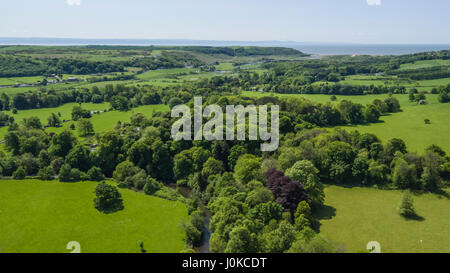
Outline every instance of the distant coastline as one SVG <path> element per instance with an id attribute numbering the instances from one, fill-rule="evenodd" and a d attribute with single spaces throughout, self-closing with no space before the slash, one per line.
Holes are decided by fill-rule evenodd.
<path id="1" fill-rule="evenodd" d="M 174 39 L 87 39 L 65 38 L 16 38 L 10 37 L 4 38 L 0 37 L 0 45 L 30 45 L 53 46 L 72 46 L 95 45 L 119 45 L 142 46 L 158 45 L 179 46 L 189 45 L 196 46 L 274 46 L 294 48 L 308 54 L 319 55 L 399 55 L 430 51 L 450 50 L 450 44 L 362 44 L 340 43 L 326 43 L 304 42 L 282 41 L 226 41 L 204 40 Z"/>

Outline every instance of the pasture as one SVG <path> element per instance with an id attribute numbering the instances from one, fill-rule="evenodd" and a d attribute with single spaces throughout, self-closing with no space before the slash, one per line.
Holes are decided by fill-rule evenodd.
<path id="1" fill-rule="evenodd" d="M 448 153 L 450 153 L 450 143 L 449 139 L 450 131 L 450 105 L 437 102 L 436 95 L 427 95 L 429 104 L 425 105 L 420 105 L 408 101 L 407 94 L 398 96 L 403 111 L 398 113 L 394 113 L 380 118 L 381 122 L 367 125 L 347 126 L 343 128 L 355 129 L 361 132 L 373 133 L 384 141 L 394 138 L 400 138 L 404 140 L 408 147 L 408 151 L 413 152 L 422 153 L 427 146 L 435 144 L 441 147 Z M 425 124 L 424 119 L 429 119 L 432 124 Z"/>
<path id="2" fill-rule="evenodd" d="M 3 229 L 0 233 L 0 253 L 70 253 L 66 248 L 68 241 L 78 241 L 81 245 L 81 253 L 140 253 L 139 242 L 144 242 L 144 248 L 150 253 L 178 253 L 184 248 L 184 235 L 180 223 L 188 218 L 186 207 L 183 203 L 166 200 L 125 189 L 120 189 L 124 203 L 124 209 L 115 213 L 105 214 L 98 211 L 94 207 L 93 200 L 95 196 L 94 192 L 97 182 L 64 183 L 53 181 L 25 180 L 21 181 L 3 180 L 0 184 L 0 225 Z"/>
<path id="3" fill-rule="evenodd" d="M 99 114 L 95 114 L 89 119 L 92 123 L 94 128 L 95 133 L 98 133 L 114 129 L 118 122 L 129 122 L 130 118 L 133 113 L 141 113 L 148 117 L 155 111 L 168 111 L 169 107 L 165 105 L 148 105 L 144 106 L 141 106 L 125 112 L 119 111 L 112 111 L 104 112 Z M 58 128 L 47 128 L 46 131 L 59 133 L 66 129 L 69 129 L 71 124 L 75 124 L 76 127 L 78 122 L 72 121 L 63 124 L 63 126 Z M 77 131 L 74 135 L 78 135 Z"/>
<path id="4" fill-rule="evenodd" d="M 403 70 L 420 69 L 433 67 L 440 66 L 450 66 L 450 60 L 435 59 L 433 60 L 429 60 L 417 61 L 413 63 L 408 63 L 400 65 L 400 66 L 399 70 Z"/>
<path id="5" fill-rule="evenodd" d="M 426 94 L 428 104 L 424 105 L 419 105 L 415 102 L 410 102 L 406 94 L 393 95 L 400 101 L 402 112 L 395 113 L 388 115 L 382 116 L 379 123 L 365 125 L 347 126 L 343 126 L 342 128 L 353 130 L 355 129 L 363 133 L 373 133 L 385 142 L 390 139 L 395 138 L 402 138 L 406 143 L 410 152 L 415 152 L 422 153 L 427 146 L 434 144 L 441 146 L 447 153 L 450 153 L 450 143 L 449 139 L 450 131 L 450 104 L 438 103 L 436 94 Z M 366 105 L 377 99 L 385 99 L 388 94 L 357 96 L 337 96 L 337 101 L 333 102 L 329 99 L 331 95 L 289 94 L 273 94 L 282 97 L 289 97 L 298 96 L 319 103 L 331 103 L 335 104 L 344 99 L 359 103 Z M 271 94 L 248 91 L 244 91 L 242 95 L 249 96 L 267 96 Z M 431 124 L 425 124 L 424 119 L 430 119 Z"/>
<path id="6" fill-rule="evenodd" d="M 94 131 L 97 133 L 113 129 L 116 125 L 118 121 L 125 122 L 129 122 L 130 118 L 133 113 L 142 113 L 147 116 L 149 116 L 155 111 L 168 111 L 169 107 L 165 105 L 148 105 L 130 109 L 132 110 L 126 112 L 116 111 L 110 111 L 92 115 L 90 119 L 94 127 Z M 77 125 L 77 122 L 71 121 L 71 116 L 72 108 L 79 104 L 75 103 L 68 103 L 55 108 L 47 108 L 28 110 L 22 110 L 14 115 L 9 111 L 7 113 L 13 116 L 17 122 L 21 122 L 24 118 L 28 118 L 32 116 L 37 116 L 41 121 L 44 126 L 48 123 L 47 118 L 53 113 L 61 113 L 61 120 L 66 120 L 69 122 L 64 122 L 62 126 L 57 128 L 52 127 L 45 130 L 48 132 L 54 132 L 59 133 L 66 129 L 69 129 L 71 124 Z M 109 109 L 110 107 L 109 103 L 94 104 L 92 103 L 83 103 L 81 108 L 93 111 L 103 111 Z M 0 127 L 0 139 L 2 139 L 7 132 L 7 127 Z M 77 135 L 76 131 L 74 135 Z"/>
<path id="7" fill-rule="evenodd" d="M 356 252 L 365 250 L 368 242 L 377 240 L 381 245 L 381 252 L 398 253 L 450 252 L 450 217 L 450 201 L 447 197 L 429 193 L 414 196 L 416 212 L 423 220 L 406 220 L 397 213 L 396 209 L 402 194 L 399 190 L 380 190 L 371 188 L 328 186 L 325 190 L 325 207 L 317 215 L 321 219 L 320 234 L 336 242 L 344 244 L 347 252 Z"/>

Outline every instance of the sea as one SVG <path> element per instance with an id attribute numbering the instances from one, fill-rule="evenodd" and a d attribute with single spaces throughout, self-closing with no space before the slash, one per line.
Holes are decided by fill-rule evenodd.
<path id="1" fill-rule="evenodd" d="M 105 45 L 118 45 L 141 46 L 159 45 L 176 46 L 276 46 L 293 48 L 308 54 L 317 55 L 400 55 L 431 51 L 450 50 L 450 44 L 363 44 L 341 43 L 326 43 L 304 42 L 278 41 L 226 41 L 204 40 L 163 39 L 85 39 L 63 38 L 20 38 L 0 37 L 0 45 L 43 45 L 50 46 Z"/>

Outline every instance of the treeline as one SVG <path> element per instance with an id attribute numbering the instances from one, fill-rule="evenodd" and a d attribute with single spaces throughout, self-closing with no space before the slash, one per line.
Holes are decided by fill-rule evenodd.
<path id="1" fill-rule="evenodd" d="M 46 76 L 68 74 L 93 74 L 117 72 L 124 72 L 126 67 L 138 67 L 144 70 L 152 70 L 164 68 L 181 68 L 187 65 L 198 67 L 205 64 L 191 54 L 183 52 L 163 52 L 158 56 L 154 56 L 138 58 L 132 58 L 126 61 L 92 61 L 80 59 L 68 58 L 35 58 L 27 56 L 0 55 L 0 77 L 42 76 Z"/>
<path id="2" fill-rule="evenodd" d="M 289 84 L 289 82 L 284 82 L 278 85 L 274 85 L 270 84 L 265 86 L 266 87 L 262 89 L 266 92 L 270 92 L 284 94 L 319 94 L 342 95 L 357 95 L 380 94 L 386 94 L 390 93 L 395 94 L 406 94 L 406 87 L 402 86 L 369 85 L 358 85 L 342 84 L 338 83 L 334 84 L 299 85 Z"/>
<path id="3" fill-rule="evenodd" d="M 133 74 L 129 75 L 125 75 L 103 76 L 96 76 L 87 78 L 87 81 L 91 83 L 101 82 L 112 81 L 126 81 L 135 79 L 137 77 Z"/>
<path id="4" fill-rule="evenodd" d="M 425 80 L 430 80 L 437 79 L 446 78 L 450 77 L 450 69 L 449 71 L 447 67 L 445 67 L 439 70 L 427 72 L 423 71 L 418 71 L 413 73 L 405 74 L 401 74 L 400 77 L 404 78 L 408 78 L 412 80 L 418 80 L 416 81 Z"/>
<path id="5" fill-rule="evenodd" d="M 198 88 L 205 88 L 224 91 L 231 90 L 249 90 L 262 91 L 270 93 L 293 94 L 319 94 L 344 95 L 386 94 L 389 93 L 396 94 L 405 94 L 407 91 L 405 86 L 365 85 L 355 85 L 336 83 L 331 84 L 327 83 L 313 84 L 303 81 L 303 78 L 290 78 L 276 77 L 268 73 L 260 75 L 256 73 L 240 72 L 238 77 L 220 76 L 199 80 L 193 84 Z"/>
<path id="6" fill-rule="evenodd" d="M 450 59 L 450 50 L 444 50 L 440 51 L 422 52 L 420 53 L 410 54 L 398 56 L 395 58 L 399 60 L 401 64 L 409 63 L 413 63 L 417 61 L 441 59 L 446 60 Z"/>
<path id="7" fill-rule="evenodd" d="M 365 106 L 348 100 L 343 100 L 335 105 L 328 103 L 324 104 L 320 103 L 315 103 L 309 100 L 302 98 L 280 98 L 272 96 L 261 97 L 256 99 L 243 96 L 212 96 L 207 100 L 207 104 L 216 104 L 225 108 L 226 105 L 280 105 L 280 133 L 296 132 L 315 127 L 321 127 L 336 126 L 350 124 L 356 124 L 375 123 L 379 121 L 380 116 L 390 113 L 400 112 L 401 108 L 399 101 L 395 98 L 390 96 L 384 100 L 376 99 L 371 103 Z M 183 100 L 179 100 L 179 104 Z"/>
<path id="8" fill-rule="evenodd" d="M 442 65 L 444 66 L 437 66 L 425 68 L 413 69 L 400 70 L 396 70 L 388 69 L 390 70 L 385 70 L 386 74 L 393 75 L 397 75 L 402 78 L 407 78 L 418 81 L 423 80 L 428 80 L 446 78 L 450 77 L 450 72 L 448 66 Z M 398 69 L 401 64 L 413 63 L 418 61 L 431 60 L 446 60 L 450 59 L 450 50 L 443 50 L 441 51 L 431 52 L 427 52 L 412 54 L 398 56 L 394 57 L 396 62 L 398 63 Z"/>
<path id="9" fill-rule="evenodd" d="M 3 93 L 0 97 L 0 108 L 4 110 L 20 110 L 46 108 L 51 108 L 59 106 L 66 103 L 71 103 L 75 102 L 80 103 L 97 103 L 110 102 L 113 109 L 124 111 L 137 106 L 142 105 L 159 104 L 163 102 L 158 94 L 163 92 L 157 92 L 158 89 L 149 86 L 141 87 L 108 84 L 101 89 L 96 86 L 89 89 L 85 88 L 71 89 L 59 91 L 43 89 L 31 92 L 15 94 L 11 97 Z"/>
<path id="10" fill-rule="evenodd" d="M 309 60 L 270 62 L 263 65 L 263 67 L 269 70 L 269 73 L 277 77 L 296 78 L 303 77 L 307 82 L 312 83 L 318 81 L 337 81 L 342 77 L 359 74 L 373 74 L 393 70 L 399 68 L 399 63 L 391 56 L 330 56 L 321 59 Z"/>
<path id="11" fill-rule="evenodd" d="M 88 46 L 85 48 L 96 50 L 98 49 L 103 50 L 145 50 L 149 51 L 160 50 L 183 51 L 205 54 L 210 55 L 216 55 L 220 54 L 230 56 L 258 56 L 281 55 L 288 55 L 309 56 L 301 52 L 292 48 L 278 47 L 247 46 L 159 46 L 155 45 L 149 46 L 101 46 L 95 45 L 93 46 Z"/>
<path id="12" fill-rule="evenodd" d="M 247 56 L 261 56 L 280 55 L 284 55 L 288 56 L 292 55 L 303 56 L 309 56 L 295 49 L 290 48 L 278 47 L 268 47 L 246 46 L 215 47 L 211 46 L 176 46 L 172 47 L 164 46 L 163 47 L 153 46 L 152 49 L 159 50 L 181 50 L 204 54 L 213 55 L 221 54 L 229 56 L 236 56 L 240 57 Z"/>
<path id="13" fill-rule="evenodd" d="M 96 62 L 76 59 L 64 58 L 56 59 L 58 58 L 45 58 L 41 59 L 22 56 L 18 56 L 0 55 L 0 77 L 10 77 L 33 76 L 41 75 L 45 76 L 49 76 L 53 74 L 89 74 L 100 73 L 123 72 L 124 68 L 123 64 L 109 61 L 101 62 Z"/>
<path id="14" fill-rule="evenodd" d="M 433 88 L 432 93 L 439 94 L 438 97 L 438 101 L 442 103 L 446 103 L 450 102 L 450 84 L 445 85 L 447 86 L 441 86 L 437 88 Z"/>

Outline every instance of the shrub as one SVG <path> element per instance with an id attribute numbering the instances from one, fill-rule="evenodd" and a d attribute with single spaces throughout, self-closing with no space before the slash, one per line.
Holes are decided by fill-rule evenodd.
<path id="1" fill-rule="evenodd" d="M 190 245 L 198 245 L 201 239 L 201 236 L 202 232 L 195 227 L 190 223 L 189 223 L 184 226 L 186 234 L 186 243 Z"/>
<path id="2" fill-rule="evenodd" d="M 77 181 L 84 180 L 86 178 L 86 174 L 82 172 L 78 169 L 76 168 L 72 168 L 70 172 L 70 181 Z"/>
<path id="3" fill-rule="evenodd" d="M 60 169 L 58 177 L 61 182 L 67 182 L 71 181 L 71 166 L 68 164 L 64 164 Z"/>
<path id="4" fill-rule="evenodd" d="M 393 175 L 393 181 L 396 186 L 401 189 L 407 189 L 418 188 L 419 186 L 417 182 L 416 166 L 413 164 L 409 164 L 403 159 L 401 158 L 396 161 L 394 170 Z"/>
<path id="5" fill-rule="evenodd" d="M 39 170 L 38 175 L 39 179 L 44 180 L 52 180 L 54 175 L 54 172 L 52 167 L 50 165 Z"/>
<path id="6" fill-rule="evenodd" d="M 64 163 L 64 159 L 60 157 L 57 157 L 59 158 L 55 158 L 52 162 L 51 160 L 50 166 L 52 167 L 53 171 L 55 174 L 60 172 L 60 170 Z"/>
<path id="7" fill-rule="evenodd" d="M 404 191 L 400 203 L 398 207 L 398 213 L 403 216 L 406 217 L 412 217 L 416 215 L 413 204 L 414 200 L 413 199 L 410 191 L 408 190 L 406 191 Z"/>
<path id="8" fill-rule="evenodd" d="M 17 170 L 13 172 L 13 178 L 18 180 L 22 180 L 25 179 L 26 175 L 25 169 L 21 166 L 17 169 Z"/>
<path id="9" fill-rule="evenodd" d="M 94 201 L 95 208 L 104 213 L 117 211 L 123 209 L 123 202 L 122 197 L 117 188 L 113 186 L 109 185 L 104 182 L 100 182 L 102 183 L 98 184 L 95 190 L 96 197 Z"/>
<path id="10" fill-rule="evenodd" d="M 160 183 L 153 178 L 150 177 L 146 179 L 146 182 L 143 188 L 145 193 L 149 195 L 151 195 L 155 193 L 157 191 L 162 187 Z"/>
<path id="11" fill-rule="evenodd" d="M 127 177 L 123 183 L 122 181 L 119 185 L 122 187 L 126 187 L 130 188 L 133 187 L 139 190 L 142 190 L 145 185 L 147 177 L 146 171 L 142 170 L 133 176 L 129 177 Z"/>
<path id="12" fill-rule="evenodd" d="M 101 181 L 105 179 L 105 177 L 100 168 L 94 166 L 87 172 L 87 176 L 89 180 L 94 181 Z"/>
<path id="13" fill-rule="evenodd" d="M 94 133 L 94 128 L 92 122 L 87 119 L 83 118 L 81 118 L 78 123 L 78 131 L 80 136 L 83 137 L 84 137 L 95 134 Z"/>
<path id="14" fill-rule="evenodd" d="M 433 144 L 429 146 L 425 149 L 425 151 L 430 152 L 432 152 L 437 154 L 442 157 L 445 157 L 446 156 L 446 152 L 439 146 Z"/>
<path id="15" fill-rule="evenodd" d="M 168 104 L 169 104 L 170 109 L 171 109 L 178 105 L 183 104 L 183 101 L 179 98 L 175 97 L 170 99 Z"/>
<path id="16" fill-rule="evenodd" d="M 118 182 L 124 182 L 127 177 L 131 177 L 138 173 L 140 169 L 133 164 L 132 162 L 128 161 L 124 161 L 117 165 L 115 170 L 113 174 L 114 179 Z"/>
<path id="17" fill-rule="evenodd" d="M 76 168 L 72 169 L 70 165 L 66 163 L 61 168 L 58 177 L 61 182 L 71 182 L 83 180 L 87 180 L 88 176 L 83 172 Z"/>

